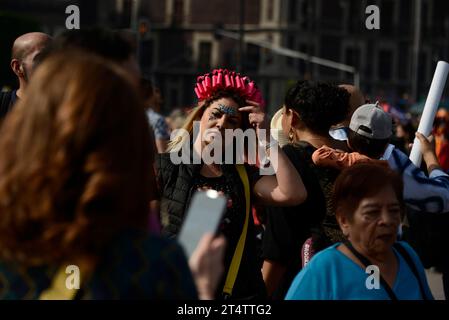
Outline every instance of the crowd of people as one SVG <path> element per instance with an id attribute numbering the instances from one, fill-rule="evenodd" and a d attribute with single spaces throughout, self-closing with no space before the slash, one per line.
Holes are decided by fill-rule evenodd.
<path id="1" fill-rule="evenodd" d="M 153 82 L 140 74 L 132 42 L 121 32 L 101 29 L 69 30 L 53 38 L 40 32 L 21 35 L 12 46 L 11 67 L 18 79 L 18 89 L 1 95 L 0 150 L 0 299 L 125 299 L 308 300 L 433 300 L 416 242 L 407 242 L 409 236 L 420 232 L 419 225 L 408 223 L 409 213 L 431 219 L 433 214 L 449 215 L 449 135 L 449 112 L 440 109 L 435 120 L 433 138 L 417 133 L 425 163 L 420 169 L 409 161 L 406 131 L 377 103 L 370 103 L 360 89 L 350 85 L 298 80 L 286 93 L 282 108 L 270 119 L 267 114 L 263 94 L 249 77 L 222 68 L 200 76 L 191 91 L 197 96 L 197 103 L 188 113 L 178 108 L 165 118 L 161 113 L 162 95 Z M 205 234 L 189 260 L 177 240 L 195 192 L 214 189 L 226 197 L 226 207 L 216 234 Z M 227 130 L 253 131 L 259 145 L 258 154 L 275 165 L 274 174 L 262 174 L 263 162 L 251 163 L 248 149 L 243 152 L 244 163 L 215 161 L 201 159 L 202 151 L 213 144 L 213 138 L 203 138 L 208 131 L 224 138 Z M 78 266 L 82 275 L 79 289 L 64 287 L 66 271 L 68 265 Z M 200 154 L 200 162 L 174 162 L 173 155 Z M 447 297 L 449 288 L 449 262 L 440 264 Z M 368 285 L 367 278 L 376 276 L 365 271 L 373 265 L 379 274 L 378 284 Z M 235 146 L 234 141 L 222 148 L 225 153 Z"/>

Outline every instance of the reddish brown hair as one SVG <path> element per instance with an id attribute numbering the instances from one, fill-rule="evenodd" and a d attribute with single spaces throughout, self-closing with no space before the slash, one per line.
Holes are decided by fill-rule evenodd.
<path id="1" fill-rule="evenodd" d="M 333 195 L 335 208 L 338 214 L 345 214 L 351 220 L 356 210 L 360 203 L 364 198 L 372 196 L 378 193 L 380 189 L 387 186 L 391 186 L 401 206 L 403 206 L 403 184 L 401 176 L 389 168 L 378 164 L 368 163 L 356 164 L 344 170 L 337 179 L 334 185 Z"/>
<path id="2" fill-rule="evenodd" d="M 150 131 L 138 93 L 128 80 L 126 73 L 112 63 L 85 53 L 66 53 L 57 54 L 45 60 L 35 73 L 25 95 L 4 122 L 0 134 L 0 254 L 3 258 L 28 264 L 53 263 L 84 255 L 97 255 L 114 234 L 127 227 L 147 227 L 148 207 L 153 180 L 151 139 Z"/>

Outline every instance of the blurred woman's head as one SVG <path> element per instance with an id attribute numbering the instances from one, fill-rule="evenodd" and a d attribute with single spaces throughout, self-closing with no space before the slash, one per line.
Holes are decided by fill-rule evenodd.
<path id="1" fill-rule="evenodd" d="M 140 69 L 135 54 L 136 50 L 132 35 L 126 32 L 120 31 L 110 30 L 98 27 L 93 28 L 73 29 L 65 31 L 57 36 L 47 51 L 47 54 L 63 51 L 67 52 L 71 50 L 81 50 L 95 54 L 105 59 L 110 60 L 120 65 L 123 69 L 127 71 L 134 82 L 134 85 L 138 85 L 140 77 Z"/>
<path id="2" fill-rule="evenodd" d="M 113 235 L 125 228 L 146 226 L 148 211 L 147 206 L 151 196 L 153 180 L 151 138 L 142 103 L 126 72 L 119 67 L 98 57 L 84 53 L 70 53 L 64 52 L 48 57 L 38 69 L 24 97 L 6 120 L 0 132 L 0 199 L 0 251 L 3 258 L 30 264 L 53 263 L 80 256 L 98 254 Z"/>
<path id="3" fill-rule="evenodd" d="M 308 81 L 298 81 L 294 86 L 289 89 L 285 97 L 284 106 L 284 112 L 282 120 L 282 126 L 284 134 L 292 140 L 294 133 L 293 131 L 298 128 L 302 128 L 319 135 L 328 136 L 330 127 L 343 121 L 348 113 L 349 109 L 349 102 L 350 94 L 343 88 L 326 83 L 319 82 L 315 83 Z"/>
<path id="4" fill-rule="evenodd" d="M 396 239 L 403 212 L 403 183 L 401 177 L 389 168 L 375 164 L 357 164 L 343 171 L 336 180 L 333 194 L 337 220 L 345 236 L 354 244 L 373 254 L 383 253 L 390 249 Z"/>

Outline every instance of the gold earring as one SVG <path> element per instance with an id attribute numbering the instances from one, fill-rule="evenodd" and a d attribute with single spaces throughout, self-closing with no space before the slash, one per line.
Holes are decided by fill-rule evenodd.
<path id="1" fill-rule="evenodd" d="M 289 132 L 289 140 L 291 144 L 293 142 L 294 134 L 292 128 L 291 128 Z"/>

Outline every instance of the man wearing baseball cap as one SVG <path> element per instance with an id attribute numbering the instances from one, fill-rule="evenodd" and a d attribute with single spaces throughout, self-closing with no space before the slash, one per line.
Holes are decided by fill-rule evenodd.
<path id="1" fill-rule="evenodd" d="M 348 144 L 351 149 L 369 157 L 375 159 L 380 158 L 383 154 L 388 145 L 389 141 L 393 134 L 393 120 L 391 116 L 382 110 L 377 101 L 376 104 L 366 104 L 361 106 L 354 112 L 349 125 Z"/>
<path id="2" fill-rule="evenodd" d="M 407 205 L 409 214 L 419 215 L 429 213 L 439 214 L 449 212 L 449 176 L 441 169 L 433 146 L 425 136 L 417 131 L 416 135 L 420 142 L 424 161 L 427 167 L 427 175 L 412 163 L 406 154 L 391 144 L 389 144 L 389 140 L 392 136 L 392 119 L 390 115 L 382 110 L 377 103 L 363 105 L 354 112 L 350 123 L 347 143 L 350 149 L 356 152 L 347 153 L 324 146 L 314 152 L 312 159 L 316 165 L 342 169 L 359 162 L 386 160 L 379 163 L 387 163 L 390 168 L 401 174 L 404 184 L 404 200 Z M 444 287 L 446 298 L 449 298 L 449 273 L 447 265 L 449 260 L 443 256 L 440 256 L 443 262 L 442 268 Z M 426 232 L 426 228 L 421 231 L 417 228 L 414 233 Z M 425 246 L 420 251 L 430 249 Z M 437 250 L 434 254 L 441 255 Z"/>
<path id="3" fill-rule="evenodd" d="M 415 166 L 403 152 L 391 145 L 389 141 L 393 134 L 393 121 L 391 116 L 380 108 L 379 104 L 366 104 L 358 108 L 353 115 L 350 121 L 347 145 L 354 153 L 347 153 L 324 146 L 316 151 L 311 158 L 317 166 L 329 166 L 342 169 L 358 162 L 383 160 L 388 163 L 389 167 L 402 175 L 404 183 L 404 199 L 407 204 L 416 209 L 427 212 L 440 213 L 449 211 L 449 176 L 440 168 L 435 151 L 429 140 L 417 131 L 416 136 L 420 140 L 423 159 L 427 167 L 428 176 L 419 168 Z"/>

